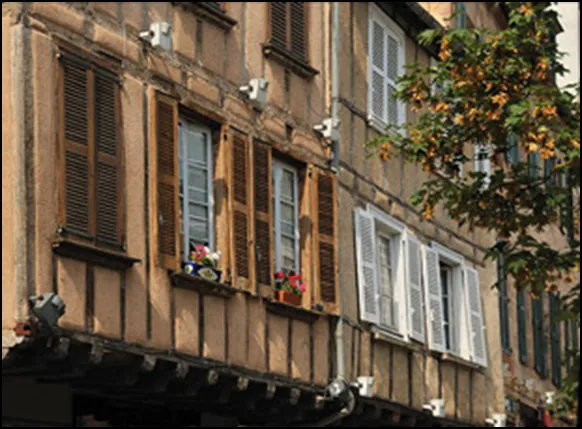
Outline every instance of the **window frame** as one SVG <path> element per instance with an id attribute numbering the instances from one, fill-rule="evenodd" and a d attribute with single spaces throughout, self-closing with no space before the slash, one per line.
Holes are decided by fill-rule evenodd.
<path id="1" fill-rule="evenodd" d="M 482 143 L 475 146 L 474 159 L 474 169 L 476 173 L 485 173 L 484 183 L 483 186 L 485 189 L 489 188 L 491 181 L 492 174 L 491 169 L 491 148 L 489 144 L 482 144 Z M 482 157 L 486 155 L 486 157 Z"/>
<path id="2" fill-rule="evenodd" d="M 379 327 L 396 333 L 400 333 L 400 324 L 398 320 L 400 312 L 395 310 L 397 301 L 395 296 L 396 282 L 396 277 L 395 273 L 396 269 L 395 264 L 397 261 L 395 253 L 400 250 L 397 235 L 392 235 L 387 232 L 385 227 L 378 230 L 378 225 L 376 225 L 376 230 L 377 250 L 380 250 L 379 240 L 387 240 L 390 253 L 390 265 L 389 269 L 391 292 L 390 301 L 391 299 L 391 306 L 392 324 L 385 324 L 381 321 L 384 310 L 381 299 L 383 294 L 382 295 L 380 254 L 379 252 L 376 256 L 376 268 L 378 287 L 378 296 L 377 305 L 379 309 L 380 320 Z"/>
<path id="3" fill-rule="evenodd" d="M 299 172 L 297 168 L 283 161 L 273 158 L 272 163 L 272 173 L 273 190 L 272 194 L 273 202 L 273 217 L 274 223 L 273 227 L 275 246 L 274 245 L 275 253 L 274 252 L 275 259 L 274 264 L 275 272 L 282 271 L 281 238 L 282 231 L 281 224 L 281 199 L 280 190 L 282 172 L 284 171 L 292 173 L 293 177 L 294 207 L 294 247 L 295 267 L 293 271 L 299 274 L 301 269 L 300 260 L 300 241 L 299 218 L 298 214 L 300 201 L 298 193 L 299 188 L 298 184 L 299 178 Z"/>
<path id="4" fill-rule="evenodd" d="M 181 232 L 183 234 L 182 249 L 183 257 L 188 260 L 191 237 L 189 236 L 190 232 L 189 226 L 190 222 L 189 213 L 189 205 L 191 202 L 188 196 L 189 192 L 185 185 L 188 181 L 189 173 L 189 167 L 188 148 L 183 139 L 183 130 L 189 128 L 195 133 L 206 134 L 207 180 L 207 190 L 208 199 L 206 203 L 207 207 L 208 223 L 208 248 L 215 250 L 214 212 L 214 191 L 213 176 L 214 172 L 213 159 L 213 151 L 212 130 L 208 127 L 196 123 L 190 119 L 183 115 L 179 115 L 178 122 L 178 142 L 179 182 L 180 184 L 178 192 L 181 199 L 181 219 L 182 217 Z M 184 171 L 184 177 L 181 176 Z"/>
<path id="5" fill-rule="evenodd" d="M 388 35 L 392 36 L 398 43 L 398 58 L 399 66 L 397 70 L 398 77 L 402 76 L 405 72 L 406 60 L 406 51 L 405 34 L 398 24 L 393 20 L 376 5 L 371 2 L 369 6 L 368 27 L 368 60 L 367 64 L 368 68 L 368 87 L 367 92 L 368 102 L 367 106 L 368 114 L 368 121 L 371 126 L 383 132 L 389 124 L 388 105 L 388 88 L 389 79 L 397 89 L 398 85 L 388 76 L 388 50 L 387 39 Z M 382 27 L 384 31 L 384 69 L 382 79 L 383 79 L 384 107 L 384 117 L 380 118 L 373 110 L 373 91 L 372 86 L 373 78 L 373 74 L 375 67 L 373 63 L 373 22 L 378 22 Z M 406 106 L 404 102 L 397 100 L 397 126 L 403 125 L 406 121 Z"/>

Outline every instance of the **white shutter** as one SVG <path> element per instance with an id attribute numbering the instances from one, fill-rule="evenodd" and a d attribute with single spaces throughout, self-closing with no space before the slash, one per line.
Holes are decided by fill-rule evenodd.
<path id="1" fill-rule="evenodd" d="M 372 117 L 382 123 L 386 121 L 386 85 L 385 81 L 386 67 L 386 59 L 385 30 L 383 24 L 373 18 L 369 22 L 369 88 L 369 111 Z"/>
<path id="2" fill-rule="evenodd" d="M 442 301 L 442 294 L 438 254 L 432 248 L 424 247 L 424 275 L 425 301 L 427 305 L 428 316 L 427 314 L 428 341 L 429 347 L 434 350 L 444 352 L 445 350 L 444 323 Z"/>
<path id="3" fill-rule="evenodd" d="M 408 295 L 409 315 L 409 333 L 412 338 L 424 343 L 424 322 L 421 277 L 421 244 L 416 238 L 409 234 L 406 234 L 406 287 Z"/>
<path id="4" fill-rule="evenodd" d="M 466 305 L 470 330 L 470 340 L 471 354 L 473 361 L 483 366 L 487 365 L 486 347 L 485 342 L 483 318 L 482 314 L 480 293 L 479 278 L 478 272 L 474 269 L 469 267 L 465 267 L 464 271 L 465 289 Z"/>
<path id="5" fill-rule="evenodd" d="M 486 176 L 484 180 L 484 187 L 486 188 L 490 185 L 491 169 L 491 163 L 489 146 L 485 145 L 480 145 L 476 147 L 475 160 L 475 171 L 485 173 Z"/>
<path id="6" fill-rule="evenodd" d="M 355 213 L 355 232 L 359 295 L 361 319 L 370 322 L 379 324 L 378 294 L 376 268 L 375 263 L 376 259 L 375 230 L 373 217 L 368 213 L 358 208 Z"/>

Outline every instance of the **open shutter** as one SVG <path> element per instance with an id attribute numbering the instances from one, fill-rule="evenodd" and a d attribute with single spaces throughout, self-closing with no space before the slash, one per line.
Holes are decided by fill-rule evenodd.
<path id="1" fill-rule="evenodd" d="M 422 276 L 421 271 L 421 243 L 412 235 L 406 233 L 406 279 L 405 283 L 408 296 L 409 314 L 409 319 L 408 324 L 410 337 L 423 343 L 425 339 L 424 328 L 424 317 L 421 280 Z"/>
<path id="2" fill-rule="evenodd" d="M 272 181 L 271 177 L 272 167 L 272 160 L 270 147 L 263 143 L 257 142 L 254 145 L 254 187 L 255 209 L 255 235 L 256 257 L 256 273 L 258 286 L 272 286 L 273 277 L 272 266 L 273 257 L 271 249 L 272 240 L 271 235 L 273 230 L 272 219 Z"/>
<path id="3" fill-rule="evenodd" d="M 387 98 L 387 123 L 391 125 L 398 125 L 403 117 L 401 114 L 401 103 L 395 98 L 395 94 L 397 87 L 397 83 L 400 67 L 401 49 L 403 49 L 397 37 L 389 31 L 387 31 L 387 53 L 386 82 L 387 88 L 386 92 Z"/>
<path id="4" fill-rule="evenodd" d="M 478 271 L 469 267 L 464 267 L 464 273 L 465 287 L 466 307 L 468 310 L 470 330 L 470 342 L 473 361 L 483 366 L 487 365 L 486 347 L 485 343 L 484 328 L 482 312 Z"/>
<path id="5" fill-rule="evenodd" d="M 179 269 L 179 176 L 178 153 L 178 101 L 158 93 L 156 109 L 157 116 L 156 121 L 157 155 L 157 193 L 158 221 L 158 242 L 161 266 L 165 268 L 175 270 Z"/>
<path id="6" fill-rule="evenodd" d="M 384 26 L 376 20 L 372 20 L 369 32 L 369 68 L 370 72 L 369 81 L 369 108 L 372 118 L 383 123 L 386 122 L 386 93 L 387 89 L 386 80 L 386 60 L 385 31 Z"/>
<path id="7" fill-rule="evenodd" d="M 527 325 L 526 320 L 525 297 L 525 292 L 521 289 L 517 294 L 517 315 L 518 337 L 519 359 L 521 363 L 527 363 L 528 358 L 527 341 Z"/>
<path id="8" fill-rule="evenodd" d="M 249 195 L 248 191 L 249 177 L 249 169 L 248 165 L 249 161 L 249 147 L 247 139 L 235 134 L 233 141 L 233 164 L 232 168 L 233 174 L 233 188 L 234 230 L 235 264 L 235 285 L 239 286 L 247 287 L 249 278 L 249 224 Z"/>
<path id="9" fill-rule="evenodd" d="M 293 56 L 300 60 L 305 60 L 305 2 L 290 2 L 290 16 L 291 38 L 291 44 L 290 49 L 293 54 Z"/>
<path id="10" fill-rule="evenodd" d="M 364 210 L 358 209 L 355 212 L 355 234 L 359 296 L 360 316 L 362 320 L 378 324 L 380 319 L 379 316 L 378 293 L 377 277 L 375 261 L 376 261 L 376 250 L 374 218 Z"/>
<path id="11" fill-rule="evenodd" d="M 423 254 L 424 256 L 424 277 L 425 297 L 427 304 L 428 317 L 428 322 L 427 326 L 428 330 L 428 343 L 430 348 L 434 350 L 444 352 L 445 350 L 444 323 L 443 312 L 442 291 L 440 275 L 438 254 L 432 249 L 425 246 Z"/>
<path id="12" fill-rule="evenodd" d="M 323 302 L 332 303 L 336 303 L 336 295 L 335 232 L 335 177 L 333 174 L 319 170 L 317 181 L 317 196 L 318 226 L 319 238 L 318 243 L 319 247 L 318 251 L 319 259 L 319 288 L 320 297 Z"/>
<path id="13" fill-rule="evenodd" d="M 271 43 L 276 46 L 285 49 L 287 48 L 287 2 L 270 2 Z"/>
<path id="14" fill-rule="evenodd" d="M 89 216 L 89 153 L 89 95 L 88 66 L 76 61 L 70 61 L 64 55 L 62 59 L 63 83 L 63 92 L 62 96 L 64 121 L 64 187 L 62 207 L 64 208 L 64 224 L 67 231 L 90 237 Z"/>
<path id="15" fill-rule="evenodd" d="M 96 163 L 96 235 L 99 242 L 119 247 L 121 246 L 121 207 L 120 176 L 121 172 L 119 150 L 118 99 L 118 84 L 113 76 L 107 75 L 101 72 L 95 72 L 95 121 Z"/>
<path id="16" fill-rule="evenodd" d="M 549 294 L 550 312 L 550 330 L 551 352 L 552 376 L 552 382 L 559 387 L 562 381 L 561 376 L 562 367 L 560 343 L 560 324 L 558 320 L 560 309 L 560 302 L 558 296 L 554 293 Z"/>

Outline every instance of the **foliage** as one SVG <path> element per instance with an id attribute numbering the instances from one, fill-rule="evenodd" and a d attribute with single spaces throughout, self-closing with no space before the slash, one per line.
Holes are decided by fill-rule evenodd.
<path id="1" fill-rule="evenodd" d="M 570 292 L 562 296 L 566 312 L 579 326 L 580 312 L 579 260 L 580 202 L 579 194 L 580 172 L 580 118 L 579 85 L 560 89 L 555 85 L 553 77 L 566 72 L 555 42 L 555 35 L 559 30 L 556 13 L 549 2 L 504 2 L 509 17 L 507 28 L 494 32 L 484 29 L 427 30 L 418 37 L 420 45 L 440 45 L 437 65 L 411 64 L 400 81 L 396 97 L 418 113 L 417 121 L 398 127 L 389 127 L 384 135 L 369 143 L 384 162 L 396 154 L 421 165 L 429 175 L 412 199 L 426 220 L 431 219 L 438 205 L 461 226 L 481 228 L 494 234 L 499 240 L 487 253 L 487 259 L 503 254 L 508 272 L 516 281 L 517 287 L 526 289 L 535 295 L 557 289 L 558 284 L 570 284 Z M 486 146 L 492 173 L 490 178 L 484 173 L 471 171 L 475 154 Z M 526 155 L 517 160 L 511 157 L 514 143 Z M 578 388 L 577 372 L 568 387 L 570 394 Z M 540 165 L 533 164 L 533 159 L 541 159 Z M 544 172 L 541 163 L 549 166 Z"/>
<path id="2" fill-rule="evenodd" d="M 196 245 L 194 251 L 192 251 L 190 259 L 197 264 L 200 265 L 216 268 L 218 263 L 220 259 L 220 251 L 216 252 L 212 252 L 208 247 L 200 245 Z"/>
<path id="3" fill-rule="evenodd" d="M 301 297 L 306 290 L 305 284 L 301 283 L 301 276 L 291 271 L 287 274 L 283 272 L 277 272 L 275 275 L 276 282 L 280 285 L 279 289 L 285 291 L 290 292 Z"/>

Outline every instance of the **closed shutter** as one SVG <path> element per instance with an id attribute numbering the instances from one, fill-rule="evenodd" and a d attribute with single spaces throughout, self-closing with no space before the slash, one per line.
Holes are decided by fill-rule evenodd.
<path id="1" fill-rule="evenodd" d="M 167 269 L 177 270 L 179 266 L 179 198 L 178 134 L 178 101 L 158 93 L 156 110 L 157 114 L 156 124 L 157 152 L 157 193 L 158 221 L 158 242 L 161 266 Z"/>
<path id="2" fill-rule="evenodd" d="M 387 87 L 385 75 L 386 75 L 386 59 L 385 32 L 384 25 L 373 19 L 370 23 L 369 50 L 369 68 L 370 72 L 369 83 L 369 110 L 373 119 L 382 122 L 386 122 L 386 97 Z"/>
<path id="3" fill-rule="evenodd" d="M 376 253 L 374 218 L 364 210 L 358 209 L 355 212 L 355 235 L 359 296 L 360 318 L 364 321 L 378 324 L 380 319 L 379 316 L 378 293 L 376 266 Z"/>
<path id="4" fill-rule="evenodd" d="M 120 167 L 118 134 L 119 126 L 116 115 L 118 102 L 118 85 L 113 76 L 109 76 L 96 71 L 95 76 L 95 129 L 96 151 L 96 233 L 98 241 L 118 247 L 121 241 L 120 232 L 121 215 L 120 186 Z"/>
<path id="5" fill-rule="evenodd" d="M 466 305 L 468 310 L 470 330 L 470 342 L 473 361 L 483 366 L 487 365 L 486 347 L 485 342 L 484 327 L 481 303 L 479 277 L 477 270 L 465 266 L 464 272 Z"/>
<path id="6" fill-rule="evenodd" d="M 255 234 L 256 268 L 257 284 L 260 286 L 272 286 L 273 276 L 272 267 L 271 242 L 272 244 L 271 234 L 273 230 L 272 223 L 272 181 L 271 177 L 272 165 L 271 152 L 270 147 L 257 141 L 254 145 L 254 187 L 255 209 Z"/>
<path id="7" fill-rule="evenodd" d="M 424 317 L 421 280 L 422 276 L 421 271 L 421 243 L 413 236 L 407 233 L 406 240 L 406 249 L 405 253 L 406 263 L 406 289 L 408 294 L 409 314 L 409 333 L 412 338 L 420 342 L 424 342 Z"/>
<path id="8" fill-rule="evenodd" d="M 504 352 L 509 353 L 511 352 L 509 326 L 509 306 L 508 301 L 507 278 L 505 267 L 504 259 L 503 255 L 500 255 L 497 262 L 498 266 L 498 291 L 499 297 L 498 301 L 499 307 L 500 327 L 501 345 Z"/>
<path id="9" fill-rule="evenodd" d="M 525 297 L 525 292 L 522 290 L 520 290 L 517 295 L 517 316 L 518 334 L 518 338 L 519 358 L 521 363 L 527 363 L 528 358 L 527 341 L 527 325 L 526 320 Z"/>
<path id="10" fill-rule="evenodd" d="M 511 132 L 508 136 L 508 142 L 507 161 L 511 164 L 517 164 L 519 161 L 519 147 L 518 140 L 516 135 Z"/>
<path id="11" fill-rule="evenodd" d="M 532 316 L 534 351 L 534 368 L 543 378 L 546 374 L 545 350 L 544 327 L 543 304 L 543 300 L 539 297 L 532 297 Z"/>
<path id="12" fill-rule="evenodd" d="M 335 238 L 335 176 L 329 173 L 320 170 L 317 179 L 317 200 L 319 243 L 319 275 L 320 297 L 323 302 L 335 303 L 336 299 Z"/>
<path id="13" fill-rule="evenodd" d="M 305 2 L 290 2 L 290 19 L 291 33 L 290 50 L 297 59 L 301 60 L 305 60 Z"/>
<path id="14" fill-rule="evenodd" d="M 249 200 L 248 189 L 249 179 L 248 177 L 249 169 L 248 165 L 249 161 L 249 147 L 247 139 L 235 134 L 233 141 L 233 164 L 232 168 L 233 174 L 233 185 L 232 189 L 233 195 L 234 222 L 235 254 L 235 285 L 240 286 L 247 287 L 249 278 L 249 228 L 248 224 L 249 220 Z"/>
<path id="15" fill-rule="evenodd" d="M 554 292 L 549 295 L 550 311 L 550 330 L 551 352 L 552 376 L 552 382 L 559 387 L 562 379 L 561 374 L 562 367 L 561 363 L 560 326 L 558 318 L 560 310 L 560 301 L 558 297 Z"/>
<path id="16" fill-rule="evenodd" d="M 540 170 L 541 168 L 539 164 L 540 164 L 539 152 L 535 151 L 537 152 L 533 152 L 528 155 L 528 167 L 529 177 L 533 179 L 538 179 L 540 175 Z"/>
<path id="17" fill-rule="evenodd" d="M 439 265 L 439 260 L 437 252 L 425 246 L 424 251 L 424 281 L 428 315 L 428 343 L 430 348 L 434 350 L 444 352 L 445 348 L 444 326 L 442 292 Z"/>
<path id="18" fill-rule="evenodd" d="M 287 31 L 288 27 L 287 22 L 287 2 L 270 2 L 271 24 L 271 43 L 276 46 L 285 49 L 287 48 Z"/>
<path id="19" fill-rule="evenodd" d="M 65 229 L 70 232 L 76 233 L 87 237 L 91 237 L 89 222 L 90 211 L 89 192 L 90 187 L 89 180 L 89 156 L 90 152 L 89 143 L 89 94 L 88 65 L 75 61 L 69 61 L 66 57 L 62 57 L 63 82 L 64 146 L 64 217 Z"/>

